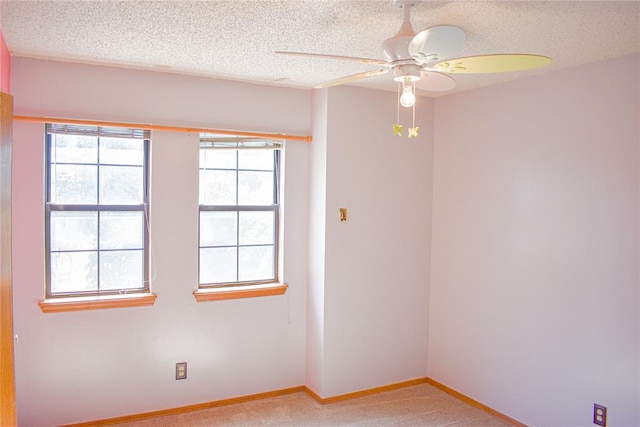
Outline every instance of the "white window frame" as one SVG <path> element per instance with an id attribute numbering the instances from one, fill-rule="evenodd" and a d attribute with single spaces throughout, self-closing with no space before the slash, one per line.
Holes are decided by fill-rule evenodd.
<path id="1" fill-rule="evenodd" d="M 273 181 L 273 203 L 269 205 L 215 205 L 199 203 L 198 224 L 198 265 L 199 289 L 203 290 L 210 289 L 269 284 L 275 284 L 279 282 L 281 233 L 281 185 L 282 153 L 283 145 L 281 141 L 262 138 L 255 138 L 235 136 L 223 136 L 208 134 L 200 134 L 200 141 L 199 154 L 204 150 L 272 150 L 274 154 Z M 201 242 L 200 219 L 202 213 L 208 211 L 231 212 L 274 212 L 273 247 L 273 277 L 264 280 L 236 281 L 209 283 L 201 283 L 201 252 L 203 248 L 217 246 L 203 246 Z M 236 247 L 236 278 L 240 276 L 239 248 L 255 245 L 241 245 L 237 239 L 235 244 L 228 247 Z M 240 168 L 236 157 L 236 173 L 249 170 Z M 199 164 L 199 171 L 207 170 L 224 170 L 226 169 L 204 168 Z M 236 199 L 238 192 L 238 183 L 236 179 Z M 201 178 L 198 185 L 202 185 Z"/>
<path id="2" fill-rule="evenodd" d="M 45 298 L 50 299 L 76 297 L 95 297 L 113 295 L 142 294 L 148 294 L 150 290 L 149 272 L 150 268 L 148 219 L 149 215 L 149 159 L 150 132 L 147 130 L 83 125 L 45 124 L 45 179 L 46 183 L 45 194 L 45 270 L 46 281 Z M 51 287 L 52 274 L 51 267 L 51 213 L 57 211 L 71 211 L 96 212 L 99 218 L 100 213 L 111 212 L 140 211 L 143 216 L 143 263 L 142 286 L 138 288 L 129 288 L 100 290 L 100 274 L 97 272 L 97 290 L 85 291 L 52 292 Z M 96 204 L 63 204 L 52 202 L 52 134 L 71 134 L 89 136 L 98 138 L 98 145 L 100 137 L 121 138 L 131 138 L 143 141 L 143 202 L 139 204 L 100 204 L 98 200 Z M 98 244 L 97 248 L 91 251 L 96 252 L 98 257 L 109 249 L 101 249 Z M 94 164 L 98 167 L 107 165 L 98 158 Z M 129 165 L 109 164 L 107 166 L 127 166 Z M 97 174 L 96 185 L 100 184 L 100 178 Z"/>

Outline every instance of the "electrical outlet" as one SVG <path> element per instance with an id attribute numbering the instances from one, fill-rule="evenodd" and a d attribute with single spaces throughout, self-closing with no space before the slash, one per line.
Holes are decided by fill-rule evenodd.
<path id="1" fill-rule="evenodd" d="M 181 363 L 176 363 L 176 380 L 180 380 L 188 378 L 187 377 L 187 362 L 179 362 Z"/>
<path id="2" fill-rule="evenodd" d="M 603 406 L 598 404 L 594 404 L 593 421 L 594 424 L 601 426 L 606 427 L 607 412 L 607 408 Z"/>

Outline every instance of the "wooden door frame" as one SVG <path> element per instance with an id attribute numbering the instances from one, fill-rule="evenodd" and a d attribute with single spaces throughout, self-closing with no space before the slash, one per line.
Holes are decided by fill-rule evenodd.
<path id="1" fill-rule="evenodd" d="M 13 325 L 12 273 L 11 216 L 12 149 L 13 97 L 0 91 L 0 426 L 17 426 L 15 396 L 14 330 Z"/>

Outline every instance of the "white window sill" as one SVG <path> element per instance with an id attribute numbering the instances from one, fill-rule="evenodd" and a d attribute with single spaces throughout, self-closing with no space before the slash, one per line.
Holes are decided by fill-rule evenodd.
<path id="1" fill-rule="evenodd" d="M 289 285 L 280 283 L 270 283 L 268 284 L 252 285 L 234 286 L 214 288 L 204 288 L 196 290 L 193 293 L 197 302 L 204 302 L 224 300 L 280 295 L 284 295 Z"/>
<path id="2" fill-rule="evenodd" d="M 54 298 L 46 299 L 38 303 L 43 313 L 50 313 L 74 311 L 103 309 L 116 308 L 146 306 L 150 306 L 155 303 L 157 296 L 151 293 L 144 293 L 140 294 L 112 295 L 83 297 Z"/>

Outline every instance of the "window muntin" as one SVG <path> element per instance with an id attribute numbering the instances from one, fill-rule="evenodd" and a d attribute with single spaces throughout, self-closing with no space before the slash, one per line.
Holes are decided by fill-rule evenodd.
<path id="1" fill-rule="evenodd" d="M 278 269 L 279 189 L 280 143 L 271 140 L 229 137 L 219 137 L 202 135 L 200 145 L 200 166 L 199 261 L 199 277 L 200 287 L 216 287 L 220 286 L 276 282 Z"/>
<path id="2" fill-rule="evenodd" d="M 133 129 L 48 124 L 46 128 L 46 257 L 46 298 L 144 292 L 149 291 L 148 274 L 148 231 L 146 221 L 148 210 L 148 160 L 149 132 Z"/>

